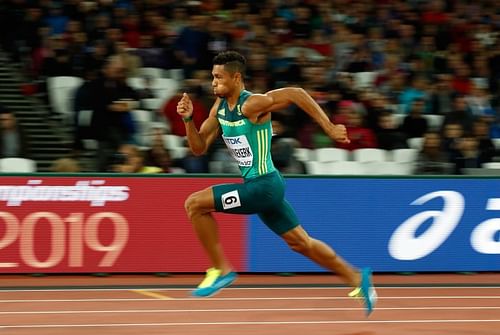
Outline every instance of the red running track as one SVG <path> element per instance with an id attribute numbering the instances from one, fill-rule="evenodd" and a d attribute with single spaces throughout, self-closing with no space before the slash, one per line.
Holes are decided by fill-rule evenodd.
<path id="1" fill-rule="evenodd" d="M 134 276 L 116 275 L 104 278 L 85 276 L 51 276 L 40 278 L 24 276 L 0 276 L 0 334 L 21 335 L 160 334 L 189 334 L 220 335 L 255 334 L 272 335 L 276 334 L 297 335 L 455 335 L 463 334 L 496 335 L 500 328 L 500 273 L 469 275 L 419 275 L 409 276 L 377 275 L 375 281 L 380 298 L 375 312 L 367 318 L 359 301 L 347 298 L 348 288 L 340 286 L 337 278 L 326 275 L 304 275 L 289 277 L 265 275 L 242 275 L 234 286 L 211 298 L 197 299 L 189 297 L 190 288 L 201 278 L 191 275 L 176 275 L 172 277 Z"/>

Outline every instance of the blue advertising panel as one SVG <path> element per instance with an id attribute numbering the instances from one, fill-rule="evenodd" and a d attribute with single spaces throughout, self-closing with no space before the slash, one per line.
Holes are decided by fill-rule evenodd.
<path id="1" fill-rule="evenodd" d="M 337 178 L 289 178 L 287 182 L 287 199 L 295 209 L 302 225 L 310 235 L 329 244 L 345 259 L 358 267 L 369 266 L 375 271 L 383 272 L 418 271 L 500 271 L 500 179 L 437 178 L 379 179 Z M 324 270 L 304 257 L 291 251 L 281 239 L 273 234 L 256 216 L 251 216 L 249 228 L 249 258 L 248 270 L 252 272 L 315 272 Z"/>

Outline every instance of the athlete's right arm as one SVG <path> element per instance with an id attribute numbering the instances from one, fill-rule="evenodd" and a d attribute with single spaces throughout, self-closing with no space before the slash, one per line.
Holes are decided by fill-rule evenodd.
<path id="1" fill-rule="evenodd" d="M 193 106 L 188 94 L 184 93 L 177 106 L 177 112 L 184 120 L 188 142 L 190 148 L 194 155 L 203 155 L 214 141 L 219 134 L 220 127 L 217 118 L 217 109 L 221 100 L 218 97 L 211 109 L 208 117 L 202 124 L 199 131 L 192 120 Z"/>

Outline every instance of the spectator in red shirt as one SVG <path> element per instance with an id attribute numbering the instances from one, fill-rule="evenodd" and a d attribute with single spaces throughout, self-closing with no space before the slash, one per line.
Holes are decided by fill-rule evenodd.
<path id="1" fill-rule="evenodd" d="M 353 150 L 363 148 L 376 148 L 377 144 L 376 137 L 373 131 L 369 128 L 363 125 L 363 119 L 360 113 L 353 108 L 347 114 L 346 126 L 348 134 L 350 139 L 350 143 L 337 143 L 336 146 L 337 147 L 348 150 Z"/>
<path id="2" fill-rule="evenodd" d="M 204 120 L 208 117 L 209 111 L 201 101 L 197 93 L 198 89 L 197 80 L 189 79 L 186 82 L 186 87 L 171 98 L 162 108 L 162 112 L 170 125 L 170 133 L 180 136 L 186 136 L 185 127 L 184 122 L 177 112 L 177 102 L 181 99 L 184 92 L 188 92 L 192 101 L 194 110 L 196 111 L 193 115 L 193 121 L 198 129 L 199 129 Z"/>

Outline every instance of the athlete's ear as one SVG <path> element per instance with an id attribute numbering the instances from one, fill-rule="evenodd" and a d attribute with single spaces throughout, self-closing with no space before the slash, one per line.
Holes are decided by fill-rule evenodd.
<path id="1" fill-rule="evenodd" d="M 240 72 L 235 72 L 234 75 L 234 79 L 238 81 L 242 82 L 242 76 Z"/>

